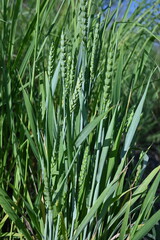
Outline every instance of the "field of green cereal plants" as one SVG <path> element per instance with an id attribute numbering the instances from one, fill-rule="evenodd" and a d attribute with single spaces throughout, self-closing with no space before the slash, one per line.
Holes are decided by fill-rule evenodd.
<path id="1" fill-rule="evenodd" d="M 148 170 L 150 148 L 154 141 L 159 145 L 160 139 L 158 109 L 154 110 L 156 105 L 160 99 L 160 68 L 157 53 L 160 37 L 160 25 L 158 19 L 160 8 L 159 0 L 145 1 L 139 1 L 134 10 L 132 6 L 135 1 L 71 0 L 0 0 L 0 7 L 0 239 L 55 240 L 160 240 L 160 200 L 159 196 L 160 168 L 158 164 Z M 154 154 L 151 159 L 154 163 Z"/>

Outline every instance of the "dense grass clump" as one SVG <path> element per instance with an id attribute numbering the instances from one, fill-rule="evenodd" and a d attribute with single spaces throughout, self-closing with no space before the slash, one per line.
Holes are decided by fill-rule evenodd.
<path id="1" fill-rule="evenodd" d="M 145 121 L 150 116 L 147 111 L 146 104 L 152 109 L 152 93 L 158 84 L 159 70 L 158 62 L 153 59 L 154 42 L 159 43 L 157 16 L 159 5 L 158 0 L 148 4 L 142 1 L 134 11 L 131 7 L 134 1 L 128 1 L 124 8 L 120 0 L 116 6 L 111 2 L 87 0 L 65 0 L 61 1 L 49 0 L 26 1 L 22 0 L 13 1 L 1 0 L 0 5 L 0 38 L 1 52 L 0 61 L 1 65 L 0 100 L 0 216 L 0 238 L 5 239 L 86 240 L 122 240 L 159 239 L 160 234 L 159 229 L 160 212 L 157 208 L 158 199 L 157 194 L 160 178 L 159 166 L 148 173 L 146 169 L 148 158 L 148 150 L 152 142 L 137 155 L 138 144 Z M 159 98 L 158 86 L 153 100 Z"/>

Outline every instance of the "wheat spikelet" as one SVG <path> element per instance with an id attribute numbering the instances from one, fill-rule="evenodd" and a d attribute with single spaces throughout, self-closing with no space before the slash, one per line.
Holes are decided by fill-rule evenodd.
<path id="1" fill-rule="evenodd" d="M 63 239 L 61 235 L 63 234 L 61 234 L 62 230 L 62 223 L 61 216 L 59 220 L 58 233 L 58 239 L 61 239 L 59 240 Z"/>
<path id="2" fill-rule="evenodd" d="M 66 59 L 67 53 L 65 41 L 65 36 L 63 32 L 62 31 L 61 38 L 61 71 L 62 77 L 63 87 L 63 91 L 62 106 L 66 106 L 67 101 L 66 100 L 66 96 L 68 96 L 69 85 L 67 77 L 67 61 Z"/>
<path id="3" fill-rule="evenodd" d="M 97 47 L 98 43 L 99 31 L 99 22 L 97 22 L 95 28 L 94 35 L 93 44 L 91 56 L 90 72 L 90 78 L 91 82 L 93 82 L 94 76 L 95 63 L 96 55 Z"/>
<path id="4" fill-rule="evenodd" d="M 113 49 L 114 45 L 113 41 L 111 41 L 108 51 L 107 67 L 105 76 L 105 80 L 103 90 L 103 95 L 102 110 L 105 111 L 105 110 L 110 104 L 110 85 L 113 72 L 113 61 L 114 51 Z"/>
<path id="5" fill-rule="evenodd" d="M 83 158 L 80 172 L 79 181 L 79 191 L 80 191 L 83 185 L 86 174 L 87 167 L 87 163 L 89 151 L 89 146 L 87 146 L 85 150 Z"/>
<path id="6" fill-rule="evenodd" d="M 79 96 L 79 94 L 81 90 L 83 79 L 83 77 L 82 70 L 79 75 L 75 89 L 71 100 L 70 109 L 70 113 L 74 112 L 74 111 L 76 108 Z"/>
<path id="7" fill-rule="evenodd" d="M 74 79 L 75 75 L 74 64 L 75 64 L 74 60 L 74 56 L 71 61 L 71 65 L 70 72 L 69 81 L 70 91 L 73 87 Z"/>
<path id="8" fill-rule="evenodd" d="M 51 194 L 49 181 L 46 170 L 44 167 L 43 174 L 44 185 L 44 189 L 45 203 L 47 208 L 51 210 L 52 209 L 52 205 Z"/>
<path id="9" fill-rule="evenodd" d="M 67 60 L 67 70 L 66 74 L 65 89 L 65 96 L 68 97 L 70 90 L 70 78 L 71 66 L 72 60 L 70 55 Z"/>
<path id="10" fill-rule="evenodd" d="M 68 239 L 67 232 L 64 220 L 64 217 L 62 211 L 58 214 L 60 214 L 60 221 L 58 231 L 58 239 L 63 240 L 64 239 Z"/>
<path id="11" fill-rule="evenodd" d="M 90 72 L 90 77 L 91 89 L 89 105 L 89 115 L 93 112 L 94 108 L 94 103 L 96 98 L 97 90 L 97 86 L 95 86 L 95 80 L 94 82 L 95 74 L 95 67 L 96 55 L 98 43 L 99 31 L 99 20 L 96 24 L 95 31 L 94 30 L 94 35 L 92 51 L 91 55 Z"/>
<path id="12" fill-rule="evenodd" d="M 52 187 L 53 187 L 55 183 L 55 177 L 57 169 L 58 155 L 59 150 L 60 138 L 60 129 L 58 129 L 57 136 L 55 144 L 55 146 L 52 158 L 51 159 L 51 171 Z"/>
<path id="13" fill-rule="evenodd" d="M 50 81 L 53 75 L 53 71 L 54 57 L 54 43 L 52 42 L 49 53 L 48 64 L 48 75 Z"/>
<path id="14" fill-rule="evenodd" d="M 79 207 L 81 196 L 82 198 L 82 194 L 84 191 L 84 185 L 86 176 L 87 168 L 88 161 L 89 151 L 89 147 L 88 145 L 85 149 L 85 150 L 81 166 L 80 174 L 78 182 L 78 205 Z"/>
<path id="15" fill-rule="evenodd" d="M 126 119 L 126 123 L 124 127 L 126 128 L 124 130 L 127 132 L 132 121 L 134 114 L 134 110 L 133 108 L 129 115 L 127 121 Z"/>
<path id="16" fill-rule="evenodd" d="M 142 168 L 141 164 L 139 164 L 137 168 L 136 174 L 135 177 L 133 185 L 134 183 L 136 185 L 138 182 L 141 176 Z"/>
<path id="17" fill-rule="evenodd" d="M 88 20 L 88 15 L 87 17 L 88 13 L 87 15 L 88 7 L 88 0 L 82 0 L 81 5 L 81 28 L 82 36 L 82 40 L 85 44 L 87 41 L 87 36 Z"/>
<path id="18" fill-rule="evenodd" d="M 61 68 L 62 78 L 65 79 L 67 73 L 66 62 L 66 49 L 65 40 L 65 36 L 63 32 L 62 31 L 61 38 Z"/>

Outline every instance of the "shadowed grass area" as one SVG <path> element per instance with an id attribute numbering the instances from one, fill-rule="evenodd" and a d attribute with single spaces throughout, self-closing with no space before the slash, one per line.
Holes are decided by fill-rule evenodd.
<path id="1" fill-rule="evenodd" d="M 0 60 L 1 66 L 0 93 L 0 213 L 0 238 L 5 239 L 90 240 L 123 240 L 158 239 L 159 231 L 160 210 L 155 207 L 160 203 L 157 194 L 160 179 L 159 166 L 155 167 L 151 171 L 147 171 L 149 145 L 154 141 L 154 135 L 147 136 L 158 123 L 154 121 L 148 132 L 144 124 L 153 121 L 150 112 L 154 110 L 154 104 L 159 97 L 159 65 L 153 54 L 154 43 L 159 41 L 159 26 L 157 22 L 157 10 L 159 2 L 147 5 L 142 1 L 137 8 L 131 11 L 132 1 L 128 1 L 124 9 L 120 0 L 114 9 L 111 0 L 105 8 L 102 1 L 84 0 L 76 1 L 72 0 L 18 1 L 2 0 L 0 4 L 0 41 L 1 51 Z M 137 153 L 143 135 L 148 146 Z"/>

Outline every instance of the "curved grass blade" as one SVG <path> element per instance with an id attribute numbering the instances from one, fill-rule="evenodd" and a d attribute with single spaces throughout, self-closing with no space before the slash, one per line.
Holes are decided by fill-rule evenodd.
<path id="1" fill-rule="evenodd" d="M 76 147 L 78 148 L 82 143 L 88 136 L 92 131 L 98 124 L 108 113 L 111 109 L 110 108 L 107 112 L 103 113 L 97 117 L 84 128 L 80 133 L 75 142 Z"/>
<path id="2" fill-rule="evenodd" d="M 153 227 L 160 219 L 160 210 L 157 212 L 146 222 L 145 223 L 135 235 L 132 240 L 141 240 Z"/>
<path id="3" fill-rule="evenodd" d="M 1 188 L 0 189 L 0 204 L 4 210 L 8 215 L 11 220 L 12 220 L 19 230 L 25 237 L 28 240 L 32 240 L 32 238 L 26 229 L 26 227 L 22 222 L 20 218 L 15 212 L 13 208 L 17 208 L 13 202 L 9 197 L 5 191 Z"/>
<path id="4" fill-rule="evenodd" d="M 131 199 L 127 202 L 125 204 L 117 214 L 111 221 L 109 225 L 109 229 L 113 224 L 114 223 L 119 219 L 125 212 L 129 204 L 131 207 L 142 195 L 142 193 L 144 193 L 148 187 L 150 183 L 160 170 L 160 167 L 158 167 L 154 169 L 146 178 L 135 191 L 133 194 Z"/>
<path id="5" fill-rule="evenodd" d="M 144 93 L 138 106 L 133 117 L 131 124 L 127 133 L 124 145 L 124 152 L 126 153 L 129 149 L 131 144 L 137 128 L 139 123 L 143 107 L 144 103 L 147 93 L 150 81 L 152 75 L 150 75 L 150 77 Z"/>
<path id="6" fill-rule="evenodd" d="M 101 194 L 95 202 L 93 206 L 92 206 L 90 210 L 81 223 L 78 228 L 74 236 L 73 235 L 73 240 L 76 240 L 80 234 L 92 218 L 97 211 L 98 209 L 104 201 L 105 199 L 105 203 L 106 202 L 108 198 L 112 195 L 117 187 L 117 181 L 114 181 L 110 183 Z"/>

